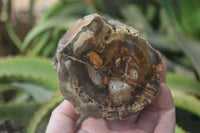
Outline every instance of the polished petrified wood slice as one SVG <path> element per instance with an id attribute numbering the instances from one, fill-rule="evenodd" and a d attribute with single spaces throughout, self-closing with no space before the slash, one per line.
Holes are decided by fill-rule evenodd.
<path id="1" fill-rule="evenodd" d="M 133 28 L 114 20 L 109 20 L 97 14 L 94 14 L 83 17 L 85 18 L 79 20 L 63 37 L 59 42 L 56 53 L 53 59 L 53 65 L 56 70 L 59 83 L 63 96 L 70 101 L 78 113 L 96 118 L 111 118 L 116 117 L 123 119 L 135 114 L 142 110 L 146 105 L 150 104 L 157 95 L 160 89 L 161 71 L 161 60 L 155 49 L 152 48 L 148 42 L 143 39 L 138 31 Z"/>

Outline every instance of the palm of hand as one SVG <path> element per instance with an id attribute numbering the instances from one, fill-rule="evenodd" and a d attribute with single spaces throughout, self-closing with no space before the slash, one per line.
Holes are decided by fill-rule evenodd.
<path id="1" fill-rule="evenodd" d="M 144 133 L 148 132 L 153 133 L 173 133 L 175 129 L 175 108 L 171 94 L 169 88 L 165 85 L 166 79 L 166 66 L 164 62 L 163 63 L 163 68 L 161 88 L 157 98 L 149 105 L 136 116 L 134 116 L 125 120 L 119 120 L 117 119 L 113 120 L 97 119 L 89 118 L 89 117 L 84 119 L 81 123 L 76 131 L 76 132 L 83 133 L 88 133 L 86 132 L 93 133 Z M 75 132 L 75 124 L 79 116 L 75 111 L 72 106 L 69 102 L 65 100 L 65 101 L 58 106 L 53 112 L 51 117 L 47 128 L 46 133 L 71 133 Z"/>

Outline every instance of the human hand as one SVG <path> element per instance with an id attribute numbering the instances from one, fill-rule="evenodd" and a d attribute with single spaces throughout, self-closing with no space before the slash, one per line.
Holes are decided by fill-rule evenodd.
<path id="1" fill-rule="evenodd" d="M 48 125 L 46 131 L 46 133 L 72 133 L 76 132 L 81 133 L 88 133 L 86 132 L 93 133 L 148 133 L 173 133 L 175 129 L 175 108 L 172 96 L 169 89 L 166 85 L 166 66 L 164 62 L 163 60 L 163 62 L 162 69 L 163 67 L 162 75 L 162 79 L 161 88 L 159 93 L 156 99 L 149 105 L 144 108 L 137 116 L 133 116 L 125 120 L 121 120 L 117 119 L 114 120 L 98 119 L 87 117 L 83 120 L 76 131 L 75 130 L 75 124 L 78 119 L 80 115 L 77 114 L 71 104 L 66 100 L 65 100 L 53 111 Z"/>

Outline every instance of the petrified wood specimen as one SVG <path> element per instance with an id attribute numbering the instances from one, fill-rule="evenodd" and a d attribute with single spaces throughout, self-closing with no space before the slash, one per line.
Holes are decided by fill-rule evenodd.
<path id="1" fill-rule="evenodd" d="M 114 20 L 109 20 L 97 14 L 94 14 L 83 17 L 85 18 L 78 20 L 76 24 L 67 32 L 59 42 L 56 53 L 53 59 L 53 65 L 56 70 L 59 83 L 63 97 L 70 101 L 78 113 L 96 118 L 109 118 L 118 117 L 119 119 L 123 119 L 135 114 L 141 110 L 147 105 L 151 103 L 158 93 L 160 88 L 161 72 L 161 60 L 155 49 L 152 48 L 148 42 L 143 39 L 138 31 L 133 28 Z"/>

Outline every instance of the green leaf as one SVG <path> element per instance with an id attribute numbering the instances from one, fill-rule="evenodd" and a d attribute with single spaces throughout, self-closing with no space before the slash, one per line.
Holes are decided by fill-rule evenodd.
<path id="1" fill-rule="evenodd" d="M 153 21 L 154 16 L 155 18 L 156 11 L 156 7 L 152 4 L 150 4 L 147 8 L 146 15 L 147 19 L 151 21 Z"/>
<path id="2" fill-rule="evenodd" d="M 6 16 L 7 14 L 6 27 L 7 31 L 10 37 L 14 43 L 16 47 L 20 50 L 22 50 L 22 43 L 18 36 L 17 35 L 12 27 L 11 18 L 11 8 L 12 10 L 11 4 L 11 0 L 8 0 L 7 2 L 6 13 L 7 13 Z"/>
<path id="3" fill-rule="evenodd" d="M 48 79 L 43 77 L 40 77 L 32 75 L 27 75 L 29 76 L 25 75 L 1 75 L 0 78 L 0 93 L 2 88 L 6 88 L 6 86 L 3 85 L 8 85 L 7 87 L 8 89 L 8 86 L 13 82 L 28 82 L 36 84 L 42 86 L 46 89 L 50 90 L 55 91 L 58 89 L 59 89 L 58 82 L 55 80 Z"/>
<path id="4" fill-rule="evenodd" d="M 56 51 L 57 45 L 60 39 L 64 34 L 66 31 L 67 30 L 62 27 L 56 27 L 58 28 L 54 28 L 53 32 L 52 30 L 51 40 L 47 42 L 49 43 L 46 45 L 45 46 L 41 52 L 40 55 L 48 57 L 52 57 L 55 53 Z"/>
<path id="5" fill-rule="evenodd" d="M 42 20 L 40 21 L 42 22 L 46 20 L 48 18 L 54 13 L 62 7 L 64 3 L 62 0 L 57 1 L 52 7 L 51 7 L 47 10 L 43 16 Z"/>
<path id="6" fill-rule="evenodd" d="M 43 119 L 45 119 L 46 116 L 60 103 L 63 99 L 62 95 L 61 95 L 60 91 L 56 91 L 58 92 L 47 102 L 43 104 L 35 114 L 31 121 L 31 123 L 29 125 L 28 129 L 28 133 L 35 133 L 37 130 L 39 126 Z M 47 128 L 45 127 L 44 127 L 42 128 Z"/>
<path id="7" fill-rule="evenodd" d="M 19 91 L 12 100 L 11 103 L 16 104 L 26 103 L 27 101 L 30 102 L 30 96 L 27 92 L 21 91 Z M 10 102 L 9 101 L 9 103 L 10 103 Z"/>
<path id="8" fill-rule="evenodd" d="M 164 8 L 171 21 L 172 25 L 174 25 L 174 28 L 180 32 L 184 34 L 190 35 L 190 36 L 199 38 L 200 36 L 199 32 L 200 30 L 200 23 L 198 23 L 200 19 L 200 7 L 199 9 L 200 1 L 198 0 L 193 0 L 189 2 L 186 0 L 179 0 L 175 1 L 167 0 L 159 0 Z"/>
<path id="9" fill-rule="evenodd" d="M 67 1 L 61 0 L 57 2 L 51 7 L 47 10 L 41 19 L 40 23 L 41 21 L 42 23 L 46 21 L 48 21 L 48 19 L 56 16 L 62 16 L 67 18 L 71 15 L 72 16 L 79 16 L 81 14 L 91 14 L 88 11 L 90 10 L 85 6 L 84 1 L 80 0 Z"/>
<path id="10" fill-rule="evenodd" d="M 152 28 L 150 24 L 147 20 L 143 13 L 142 13 L 140 9 L 137 5 L 131 4 L 129 5 L 128 5 L 125 7 L 120 10 L 122 11 L 120 11 L 123 16 L 128 22 L 128 23 L 132 24 L 133 27 L 138 30 L 142 33 L 148 32 L 152 31 Z"/>
<path id="11" fill-rule="evenodd" d="M 180 48 L 176 45 L 175 41 L 172 39 L 171 38 L 169 35 L 159 32 L 151 31 L 152 32 L 147 32 L 147 39 L 153 47 L 159 50 L 164 51 L 170 52 L 173 53 L 179 53 L 181 52 Z"/>
<path id="12" fill-rule="evenodd" d="M 179 47 L 180 47 L 189 58 L 192 63 L 196 69 L 197 72 L 200 77 L 200 68 L 199 70 L 200 66 L 200 54 L 199 49 L 200 51 L 200 44 L 199 46 L 200 42 L 199 41 L 192 39 L 178 33 L 173 30 L 171 30 L 171 35 L 177 43 Z"/>
<path id="13" fill-rule="evenodd" d="M 52 91 L 49 91 L 41 86 L 31 83 L 25 83 L 15 82 L 11 84 L 13 86 L 19 89 L 22 89 L 31 95 L 37 102 L 42 103 L 48 100 L 49 100 L 53 93 Z"/>
<path id="14" fill-rule="evenodd" d="M 175 105 L 175 106 L 185 110 L 194 114 L 198 116 L 199 118 L 200 116 L 200 100 L 198 99 L 194 96 L 190 94 L 188 94 L 182 91 L 173 89 L 172 87 L 171 89 L 172 95 L 174 99 Z"/>
<path id="15" fill-rule="evenodd" d="M 9 35 L 12 40 L 17 48 L 21 51 L 22 49 L 22 43 L 18 36 L 17 35 L 12 27 L 12 25 L 10 21 L 6 22 L 6 28 Z"/>
<path id="16" fill-rule="evenodd" d="M 175 131 L 175 133 L 186 133 L 186 131 L 184 131 L 181 127 L 176 124 Z"/>
<path id="17" fill-rule="evenodd" d="M 167 65 L 167 70 L 169 74 L 173 74 L 173 73 L 177 75 L 181 75 L 185 77 L 187 77 L 193 80 L 196 80 L 196 76 L 195 72 L 188 68 L 174 61 L 172 61 L 166 58 L 164 58 L 165 61 Z"/>
<path id="18" fill-rule="evenodd" d="M 56 73 L 52 66 L 51 61 L 50 59 L 38 57 L 21 57 L 17 56 L 19 57 L 12 57 L 4 58 L 0 60 L 0 76 L 18 75 L 19 77 L 20 75 L 27 76 L 32 76 L 40 78 L 45 78 L 53 81 L 57 81 L 56 74 Z"/>
<path id="19" fill-rule="evenodd" d="M 184 28 L 185 33 L 186 33 L 192 36 L 200 37 L 200 23 L 198 23 L 200 20 L 200 7 L 199 9 L 200 1 L 198 0 L 194 0 L 190 2 L 189 2 L 186 0 L 182 0 L 179 2 L 180 8 L 180 23 L 181 23 L 183 28 Z"/>
<path id="20" fill-rule="evenodd" d="M 178 23 L 178 19 L 177 15 L 181 13 L 175 12 L 174 8 L 175 9 L 177 9 L 177 5 L 175 7 L 173 4 L 170 0 L 158 0 L 162 6 L 160 10 L 161 20 L 162 24 L 166 27 L 167 30 L 168 27 L 169 26 L 164 23 L 166 22 L 162 20 L 163 15 L 162 12 L 164 10 L 170 18 L 171 20 L 171 24 L 174 25 L 174 26 L 177 30 L 182 31 L 182 26 L 181 28 L 179 21 Z M 179 3 L 175 3 L 177 4 Z"/>
<path id="21" fill-rule="evenodd" d="M 30 44 L 32 40 L 38 36 L 45 31 L 46 31 L 52 28 L 57 27 L 62 27 L 67 29 L 72 26 L 75 22 L 76 21 L 72 18 L 65 18 L 53 17 L 55 18 L 47 19 L 49 20 L 36 26 L 31 30 L 25 38 L 23 44 L 22 43 L 23 53 L 27 52 L 26 51 L 26 50 Z"/>
<path id="22" fill-rule="evenodd" d="M 29 20 L 32 26 L 34 22 L 34 10 L 35 0 L 30 0 L 29 3 L 29 8 L 28 12 L 29 16 Z"/>
<path id="23" fill-rule="evenodd" d="M 39 54 L 42 49 L 45 45 L 48 45 L 47 41 L 48 42 L 50 40 L 51 34 L 51 30 L 49 31 L 47 31 L 42 34 L 42 37 L 41 35 L 38 41 L 37 40 L 33 47 L 28 53 L 28 56 L 35 56 Z"/>
<path id="24" fill-rule="evenodd" d="M 83 4 L 81 3 L 75 3 L 77 4 L 72 4 L 64 5 L 63 8 L 59 9 L 56 14 L 55 12 L 54 15 L 55 16 L 64 17 L 73 18 L 71 17 L 79 19 L 80 18 L 84 17 L 84 16 L 92 13 L 96 13 L 96 11 L 92 10 L 94 9 L 89 8 Z"/>
<path id="25" fill-rule="evenodd" d="M 23 104 L 9 104 L 1 105 L 0 108 L 0 119 L 4 119 L 9 118 L 15 121 L 15 123 L 17 123 L 26 127 L 27 127 L 29 123 L 31 118 L 34 114 L 34 112 L 38 109 L 39 105 L 40 104 L 34 103 L 27 103 Z"/>
<path id="26" fill-rule="evenodd" d="M 51 56 L 52 57 L 55 53 L 56 52 L 57 44 L 58 40 L 56 43 L 54 40 L 48 44 L 44 49 L 41 54 L 43 56 L 48 56 L 46 57 Z"/>
<path id="27" fill-rule="evenodd" d="M 172 27 L 172 23 L 170 19 L 167 15 L 165 11 L 163 9 L 161 12 L 162 17 L 162 21 L 166 27 L 171 37 L 172 38 L 174 39 L 177 45 L 189 58 L 196 69 L 196 70 L 199 76 L 200 74 L 200 57 L 199 59 L 200 55 L 200 51 L 199 53 L 200 46 L 200 42 L 191 38 L 180 33 L 176 31 L 173 25 Z"/>
<path id="28" fill-rule="evenodd" d="M 180 48 L 173 44 L 176 43 L 171 39 L 169 35 L 164 34 L 160 32 L 154 32 L 149 22 L 142 12 L 140 8 L 136 5 L 132 5 L 134 4 L 130 5 L 129 5 L 121 9 L 121 13 L 124 18 L 128 21 L 128 23 L 132 25 L 135 29 L 140 31 L 143 37 L 147 39 L 155 48 L 162 50 L 174 52 L 180 52 Z"/>
<path id="29" fill-rule="evenodd" d="M 190 93 L 194 95 L 200 96 L 200 82 L 199 82 L 194 79 L 188 77 L 184 75 L 175 74 L 171 73 L 167 73 L 167 86 L 170 88 L 172 88 L 176 90 L 182 91 L 188 93 Z"/>

